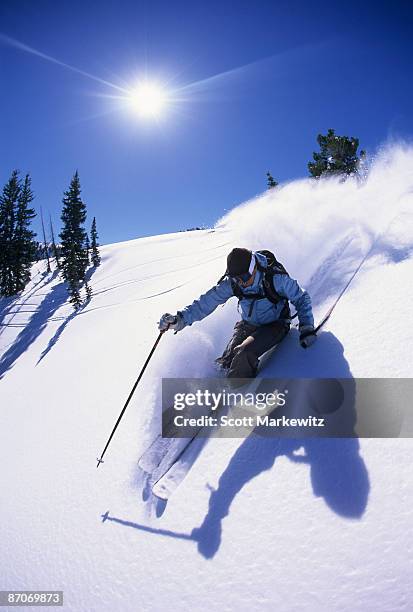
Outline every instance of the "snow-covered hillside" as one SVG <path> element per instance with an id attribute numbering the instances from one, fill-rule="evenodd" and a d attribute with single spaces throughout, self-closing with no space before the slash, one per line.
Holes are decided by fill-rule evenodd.
<path id="1" fill-rule="evenodd" d="M 211 229 L 145 238 L 102 247 L 102 264 L 92 275 L 93 300 L 74 316 L 58 274 L 45 274 L 43 262 L 34 266 L 32 281 L 18 299 L 0 301 L 0 485 L 2 493 L 0 535 L 2 550 L 0 589 L 65 590 L 65 609 L 72 612 L 201 611 L 322 611 L 410 610 L 413 604 L 412 441 L 408 439 L 287 440 L 251 437 L 246 440 L 214 439 L 206 444 L 191 471 L 159 517 L 151 500 L 143 502 L 137 459 L 158 431 L 161 376 L 213 376 L 213 360 L 223 349 L 238 315 L 235 298 L 208 318 L 176 335 L 168 333 L 163 338 L 116 434 L 103 465 L 97 471 L 95 458 L 99 455 L 133 383 L 158 334 L 156 323 L 163 311 L 175 312 L 214 284 L 224 271 L 227 252 L 233 247 L 270 248 L 312 296 L 316 320 L 321 318 L 366 253 L 367 259 L 312 348 L 303 352 L 294 329 L 267 366 L 266 375 L 296 377 L 412 377 L 413 314 L 413 149 L 406 147 L 386 149 L 373 165 L 367 183 L 297 180 L 233 209 Z"/>

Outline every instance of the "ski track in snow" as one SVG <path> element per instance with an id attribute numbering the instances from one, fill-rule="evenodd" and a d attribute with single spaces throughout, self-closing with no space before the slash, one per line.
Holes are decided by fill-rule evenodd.
<path id="1" fill-rule="evenodd" d="M 74 315 L 57 273 L 43 276 L 44 261 L 35 265 L 33 279 L 18 298 L 0 301 L 0 373 L 1 437 L 0 450 L 2 499 L 0 537 L 5 551 L 0 578 L 0 589 L 64 589 L 66 609 L 75 612 L 190 610 L 211 611 L 392 611 L 412 609 L 413 529 L 411 518 L 413 449 L 410 439 L 295 440 L 263 438 L 201 440 L 188 455 L 188 473 L 167 504 L 160 504 L 144 490 L 145 482 L 137 467 L 138 458 L 159 432 L 160 378 L 214 376 L 213 360 L 222 350 L 238 317 L 235 299 L 192 328 L 164 336 L 98 471 L 95 463 L 157 334 L 156 322 L 164 311 L 174 312 L 205 292 L 224 273 L 226 253 L 234 246 L 272 249 L 291 274 L 312 293 L 317 320 L 323 315 L 367 252 L 368 259 L 352 282 L 313 347 L 305 352 L 298 345 L 298 333 L 294 328 L 264 369 L 272 377 L 412 377 L 412 324 L 409 306 L 413 295 L 413 149 L 401 146 L 384 150 L 374 163 L 366 183 L 300 180 L 281 186 L 231 210 L 212 230 L 175 233 L 102 247 L 102 264 L 90 278 L 96 294 L 80 313 Z"/>

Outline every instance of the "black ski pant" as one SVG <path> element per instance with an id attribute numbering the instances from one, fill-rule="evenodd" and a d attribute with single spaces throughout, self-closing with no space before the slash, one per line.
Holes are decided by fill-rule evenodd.
<path id="1" fill-rule="evenodd" d="M 290 326 L 289 322 L 284 320 L 278 320 L 269 324 L 259 326 L 255 326 L 242 320 L 235 324 L 233 335 L 226 348 L 222 356 L 215 361 L 226 369 L 228 378 L 252 378 L 256 376 L 259 362 L 259 357 L 271 348 L 280 343 L 288 333 Z"/>

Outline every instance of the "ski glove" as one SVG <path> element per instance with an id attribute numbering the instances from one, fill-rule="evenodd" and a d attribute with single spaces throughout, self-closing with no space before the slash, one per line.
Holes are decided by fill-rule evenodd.
<path id="1" fill-rule="evenodd" d="M 307 348 L 313 344 L 317 337 L 313 325 L 303 325 L 299 327 L 300 333 L 300 338 L 299 336 L 300 343 L 303 348 Z"/>
<path id="2" fill-rule="evenodd" d="M 181 331 L 185 326 L 182 316 L 180 314 L 174 315 L 165 312 L 162 316 L 158 324 L 159 331 L 165 331 L 172 328 L 176 332 Z"/>

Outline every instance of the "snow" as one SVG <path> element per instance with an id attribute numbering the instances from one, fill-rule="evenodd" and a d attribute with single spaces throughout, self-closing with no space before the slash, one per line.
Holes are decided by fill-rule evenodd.
<path id="1" fill-rule="evenodd" d="M 287 440 L 251 437 L 246 440 L 213 439 L 206 443 L 184 482 L 158 517 L 152 501 L 143 502 L 137 460 L 158 431 L 161 376 L 214 376 L 213 360 L 222 350 L 237 318 L 235 299 L 215 311 L 210 317 L 176 335 L 167 333 L 160 343 L 99 470 L 95 463 L 157 334 L 156 322 L 164 311 L 175 312 L 214 284 L 224 271 L 226 253 L 234 246 L 270 248 L 313 297 L 316 320 L 320 319 L 366 253 L 368 257 L 311 350 L 300 349 L 295 329 L 278 349 L 266 372 L 277 377 L 412 377 L 413 174 L 413 148 L 401 145 L 384 149 L 373 164 L 367 183 L 300 180 L 279 187 L 233 209 L 213 229 L 155 236 L 102 247 L 102 264 L 90 278 L 95 297 L 74 317 L 58 274 L 45 275 L 42 261 L 33 268 L 33 280 L 19 298 L 0 301 L 1 509 L 0 537 L 3 549 L 0 589 L 64 589 L 66 610 L 79 612 L 189 610 L 227 611 L 318 610 L 411 610 L 413 603 L 412 445 L 410 439 Z"/>

